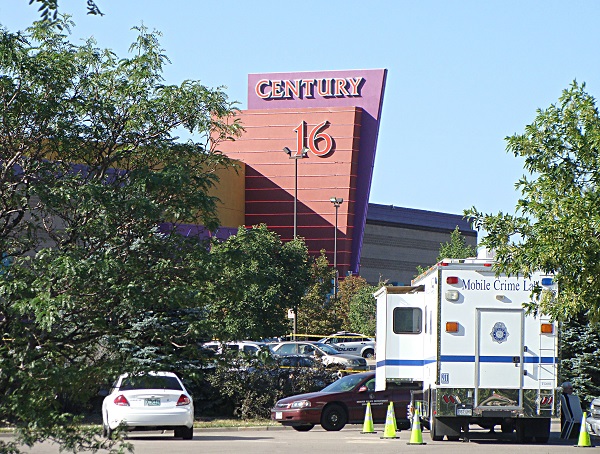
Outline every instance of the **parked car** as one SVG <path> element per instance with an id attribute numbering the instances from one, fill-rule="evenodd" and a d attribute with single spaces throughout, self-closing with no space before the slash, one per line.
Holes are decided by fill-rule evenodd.
<path id="1" fill-rule="evenodd" d="M 194 409 L 192 398 L 177 375 L 170 372 L 151 372 L 137 375 L 122 374 L 114 383 L 111 390 L 101 394 L 106 396 L 102 402 L 103 435 L 110 438 L 113 431 L 122 424 L 129 431 L 154 430 L 174 430 L 174 436 L 189 439 L 193 438 Z"/>
<path id="2" fill-rule="evenodd" d="M 346 354 L 339 351 L 328 345 L 316 342 L 302 341 L 290 341 L 288 342 L 282 342 L 271 346 L 271 350 L 274 355 L 284 356 L 287 355 L 301 355 L 313 357 L 322 361 L 327 366 L 338 365 L 349 371 L 365 371 L 370 369 L 363 357 L 354 355 Z"/>
<path id="3" fill-rule="evenodd" d="M 206 349 L 210 349 L 219 354 L 225 351 L 238 351 L 240 352 L 256 354 L 262 349 L 268 349 L 267 344 L 263 342 L 248 341 L 228 342 L 211 341 L 203 344 L 202 343 L 202 347 Z"/>
<path id="4" fill-rule="evenodd" d="M 590 414 L 586 421 L 588 426 L 588 432 L 596 436 L 600 436 L 600 398 L 596 398 L 591 402 L 590 409 Z"/>
<path id="5" fill-rule="evenodd" d="M 343 353 L 349 353 L 359 355 L 365 358 L 373 358 L 375 354 L 375 339 L 361 334 L 344 331 L 340 331 L 322 339 L 318 342 L 330 345 Z"/>
<path id="6" fill-rule="evenodd" d="M 367 372 L 348 375 L 336 381 L 318 392 L 296 395 L 279 400 L 271 411 L 271 418 L 285 426 L 290 426 L 299 431 L 308 431 L 318 424 L 328 431 L 339 431 L 347 424 L 363 424 L 365 416 L 366 403 L 370 401 L 373 423 L 385 423 L 389 402 L 393 402 L 395 415 L 398 429 L 408 429 L 410 425 L 406 409 L 410 401 L 410 388 L 400 386 L 390 387 L 384 391 L 375 391 L 375 372 Z"/>

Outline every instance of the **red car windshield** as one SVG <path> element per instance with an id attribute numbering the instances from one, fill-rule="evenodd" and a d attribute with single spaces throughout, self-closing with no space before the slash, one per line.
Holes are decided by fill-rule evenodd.
<path id="1" fill-rule="evenodd" d="M 360 383 L 364 380 L 364 376 L 354 375 L 347 375 L 324 388 L 321 392 L 333 393 L 336 392 L 347 392 L 352 390 Z"/>

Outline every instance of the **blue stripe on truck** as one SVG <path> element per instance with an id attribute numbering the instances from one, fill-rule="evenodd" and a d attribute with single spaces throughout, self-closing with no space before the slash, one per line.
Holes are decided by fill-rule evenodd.
<path id="1" fill-rule="evenodd" d="M 393 366 L 422 366 L 437 361 L 434 359 L 412 359 L 408 360 L 396 359 L 388 359 L 381 361 L 377 361 L 376 367 Z M 468 355 L 464 356 L 458 355 L 443 355 L 439 358 L 441 362 L 454 362 L 475 363 L 475 355 Z M 513 363 L 513 356 L 480 356 L 478 361 L 486 363 Z M 539 357 L 536 356 L 532 357 L 524 357 L 524 363 L 529 364 L 536 364 L 540 363 L 545 364 L 553 364 L 558 362 L 558 358 L 548 357 L 542 357 L 541 362 Z"/>

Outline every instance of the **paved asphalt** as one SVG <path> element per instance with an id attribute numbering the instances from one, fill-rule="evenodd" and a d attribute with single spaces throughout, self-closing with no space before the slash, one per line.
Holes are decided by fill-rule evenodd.
<path id="1" fill-rule="evenodd" d="M 578 440 L 563 440 L 559 438 L 559 421 L 553 421 L 551 438 L 547 444 L 521 444 L 508 440 L 501 441 L 480 439 L 474 439 L 469 442 L 432 442 L 426 430 L 422 435 L 424 445 L 408 445 L 411 435 L 410 431 L 398 432 L 399 439 L 382 439 L 384 425 L 375 425 L 376 434 L 361 434 L 361 426 L 351 425 L 338 432 L 327 432 L 317 427 L 309 432 L 301 433 L 288 428 L 277 426 L 265 428 L 227 429 L 201 429 L 195 431 L 193 440 L 186 441 L 173 438 L 171 431 L 164 434 L 158 432 L 130 434 L 128 440 L 135 446 L 135 453 L 150 454 L 180 453 L 224 454 L 233 453 L 256 454 L 316 454 L 349 453 L 353 454 L 430 453 L 438 452 L 445 454 L 456 453 L 460 454 L 479 453 L 528 453 L 526 454 L 600 452 L 600 447 L 584 449 L 574 447 Z M 24 452 L 35 454 L 59 454 L 58 447 L 49 443 L 44 443 Z M 600 441 L 592 437 L 593 444 L 597 446 Z M 478 434 L 486 434 L 483 430 Z"/>

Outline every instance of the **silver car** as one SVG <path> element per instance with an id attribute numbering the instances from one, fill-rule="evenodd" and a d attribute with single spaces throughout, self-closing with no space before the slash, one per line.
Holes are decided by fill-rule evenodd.
<path id="1" fill-rule="evenodd" d="M 274 355 L 284 356 L 289 355 L 299 355 L 310 356 L 320 360 L 327 366 L 334 365 L 340 365 L 350 371 L 364 371 L 369 370 L 366 360 L 360 356 L 343 353 L 328 345 L 316 342 L 300 341 L 291 341 L 287 342 L 282 342 L 271 346 L 271 350 Z"/>
<path id="2" fill-rule="evenodd" d="M 590 406 L 590 414 L 586 421 L 588 426 L 588 432 L 593 435 L 600 436 L 600 398 L 595 398 L 592 402 Z"/>

